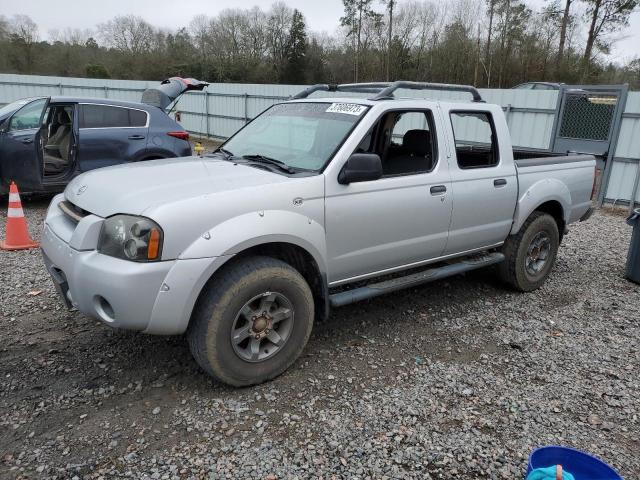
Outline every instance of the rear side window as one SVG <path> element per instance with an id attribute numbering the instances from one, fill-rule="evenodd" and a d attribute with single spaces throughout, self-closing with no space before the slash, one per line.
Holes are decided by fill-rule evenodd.
<path id="1" fill-rule="evenodd" d="M 146 126 L 147 120 L 147 113 L 143 111 L 139 110 L 128 109 L 129 113 L 129 120 L 130 126 L 135 127 L 142 127 Z"/>
<path id="2" fill-rule="evenodd" d="M 499 158 L 494 125 L 491 114 L 487 112 L 467 111 L 453 111 L 450 115 L 454 136 L 458 166 L 463 169 L 495 167 L 499 162 Z"/>
<path id="3" fill-rule="evenodd" d="M 147 120 L 147 113 L 143 111 L 120 107 L 101 105 L 84 104 L 80 106 L 80 128 L 111 128 L 134 127 L 142 127 L 146 126 Z"/>

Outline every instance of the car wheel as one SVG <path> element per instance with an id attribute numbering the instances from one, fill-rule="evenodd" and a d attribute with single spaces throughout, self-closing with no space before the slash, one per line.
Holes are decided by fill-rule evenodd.
<path id="1" fill-rule="evenodd" d="M 190 349 L 196 361 L 205 371 L 218 380 L 233 386 L 247 386 L 261 383 L 280 375 L 298 358 L 307 342 L 312 329 L 314 317 L 314 300 L 308 284 L 299 272 L 286 263 L 270 257 L 246 257 L 226 265 L 205 287 L 195 307 L 187 333 Z"/>
<path id="2" fill-rule="evenodd" d="M 555 262 L 559 244 L 559 233 L 557 224 L 553 217 L 548 214 L 540 212 L 534 212 L 526 221 L 517 234 L 509 237 L 505 243 L 502 250 L 506 258 L 498 267 L 499 276 L 506 283 L 516 290 L 524 292 L 535 290 L 541 286 L 549 275 Z"/>

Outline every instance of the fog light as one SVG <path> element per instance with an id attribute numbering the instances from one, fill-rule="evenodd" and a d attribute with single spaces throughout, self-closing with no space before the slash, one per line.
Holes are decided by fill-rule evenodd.
<path id="1" fill-rule="evenodd" d="M 105 321 L 110 323 L 115 320 L 115 313 L 110 303 L 103 297 L 97 294 L 94 298 L 94 302 L 95 308 L 97 312 L 101 319 Z"/>

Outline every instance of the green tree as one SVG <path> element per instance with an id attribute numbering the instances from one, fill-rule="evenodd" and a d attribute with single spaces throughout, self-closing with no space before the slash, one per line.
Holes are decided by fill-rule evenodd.
<path id="1" fill-rule="evenodd" d="M 305 20 L 300 10 L 294 9 L 293 13 L 291 26 L 285 50 L 286 52 L 286 62 L 284 70 L 284 81 L 288 83 L 297 84 L 305 83 L 306 77 L 307 57 L 306 57 L 308 45 Z"/>
<path id="2" fill-rule="evenodd" d="M 87 64 L 85 68 L 85 73 L 88 78 L 100 78 L 107 79 L 111 77 L 108 71 L 104 65 L 98 64 Z"/>
<path id="3" fill-rule="evenodd" d="M 354 81 L 358 83 L 359 75 L 359 65 L 360 61 L 359 57 L 361 52 L 362 42 L 362 32 L 363 20 L 369 18 L 377 20 L 381 20 L 381 15 L 372 9 L 373 0 L 343 0 L 344 12 L 344 16 L 340 18 L 340 24 L 348 29 L 348 36 L 352 36 L 355 53 L 354 72 Z"/>

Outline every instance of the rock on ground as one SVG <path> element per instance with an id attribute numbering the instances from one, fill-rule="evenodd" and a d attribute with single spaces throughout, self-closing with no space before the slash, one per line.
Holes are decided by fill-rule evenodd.
<path id="1" fill-rule="evenodd" d="M 622 278 L 630 231 L 622 216 L 598 212 L 589 222 L 574 226 L 566 238 L 550 280 L 537 292 L 520 295 L 503 289 L 488 271 L 462 276 L 335 310 L 327 323 L 317 324 L 302 358 L 280 378 L 255 388 L 234 389 L 214 383 L 194 363 L 183 338 L 152 337 L 112 330 L 81 314 L 65 311 L 45 272 L 38 250 L 0 253 L 0 326 L 0 478 L 272 479 L 305 478 L 389 479 L 394 478 L 523 478 L 528 454 L 538 445 L 561 444 L 583 449 L 608 461 L 626 478 L 640 478 L 640 314 L 640 287 Z M 32 233 L 38 238 L 47 200 L 24 202 Z M 3 236 L 6 213 L 1 212 L 0 232 Z"/>

